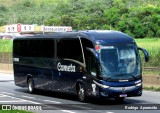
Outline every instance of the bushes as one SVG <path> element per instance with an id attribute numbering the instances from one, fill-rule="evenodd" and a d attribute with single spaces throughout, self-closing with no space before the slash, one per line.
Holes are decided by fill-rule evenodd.
<path id="1" fill-rule="evenodd" d="M 132 34 L 131 36 L 135 37 L 136 38 L 142 37 L 140 38 L 148 37 L 159 37 L 159 34 L 158 29 L 160 29 L 160 26 L 158 25 L 160 20 L 160 17 L 158 15 L 160 12 L 159 13 L 160 8 L 156 7 L 158 8 L 150 7 L 143 7 L 139 8 L 134 8 L 130 9 L 129 13 L 122 14 L 122 17 L 121 15 L 120 19 L 115 27 L 119 30 L 123 32 Z"/>
<path id="2" fill-rule="evenodd" d="M 5 39 L 7 40 L 0 39 L 0 52 L 12 52 L 12 46 L 13 40 L 9 40 Z"/>

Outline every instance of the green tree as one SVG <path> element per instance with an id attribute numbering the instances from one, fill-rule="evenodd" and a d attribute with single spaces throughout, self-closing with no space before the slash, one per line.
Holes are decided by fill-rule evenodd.
<path id="1" fill-rule="evenodd" d="M 120 13 L 120 9 L 116 8 L 109 8 L 111 9 L 106 9 L 104 12 L 105 18 L 107 23 L 113 25 L 111 26 L 115 26 L 119 20 L 120 16 L 121 16 Z"/>

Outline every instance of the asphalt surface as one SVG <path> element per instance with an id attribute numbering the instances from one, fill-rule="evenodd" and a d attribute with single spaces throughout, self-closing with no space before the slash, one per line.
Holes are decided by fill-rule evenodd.
<path id="1" fill-rule="evenodd" d="M 37 113 L 83 113 L 134 113 L 156 113 L 160 112 L 160 92 L 143 91 L 143 96 L 139 97 L 134 97 L 126 98 L 124 102 L 122 103 L 118 103 L 113 99 L 108 99 L 100 100 L 92 99 L 92 98 L 86 103 L 79 102 L 77 97 L 74 95 L 72 95 L 46 91 L 36 90 L 38 91 L 34 94 L 29 94 L 27 88 L 23 88 L 15 86 L 13 74 L 8 74 L 0 73 L 0 105 L 3 105 L 3 109 L 11 109 L 9 108 L 15 109 L 19 109 L 30 110 Z"/>

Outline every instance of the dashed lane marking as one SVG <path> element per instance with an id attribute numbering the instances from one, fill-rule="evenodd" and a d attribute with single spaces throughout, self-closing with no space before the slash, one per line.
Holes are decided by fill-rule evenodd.
<path id="1" fill-rule="evenodd" d="M 46 102 L 50 102 L 58 104 L 61 103 L 61 102 L 48 100 L 43 100 Z"/>
<path id="2" fill-rule="evenodd" d="M 0 103 L 12 103 L 19 102 L 17 103 L 21 102 L 25 102 L 26 101 L 18 100 L 20 101 L 16 100 L 18 101 L 0 101 Z"/>
<path id="3" fill-rule="evenodd" d="M 14 99 L 15 99 L 17 100 L 10 100 L 4 101 L 0 101 L 0 103 L 4 103 L 3 102 L 7 103 L 20 102 L 26 102 L 24 100 L 16 99 L 16 98 L 3 94 L 0 94 L 1 97 L 8 97 Z"/>
<path id="4" fill-rule="evenodd" d="M 35 99 L 35 97 L 26 96 L 22 95 L 22 97 L 31 99 Z"/>
<path id="5" fill-rule="evenodd" d="M 73 113 L 77 113 L 72 111 L 67 110 L 61 110 L 62 112 Z"/>
<path id="6" fill-rule="evenodd" d="M 14 99 L 19 100 L 17 101 L 0 101 L 1 102 L 28 102 L 34 104 L 40 104 L 42 103 L 35 102 L 28 100 L 15 97 L 3 94 L 3 96 L 4 96 Z M 6 91 L 5 93 L 7 93 Z M 10 94 L 9 92 L 8 94 Z M 4 93 L 4 92 L 3 91 L 3 93 Z"/>
<path id="7" fill-rule="evenodd" d="M 2 94 L 0 94 L 0 97 L 8 97 L 6 95 Z"/>
<path id="8" fill-rule="evenodd" d="M 10 95 L 14 95 L 16 94 L 5 92 L 0 92 L 2 93 Z"/>

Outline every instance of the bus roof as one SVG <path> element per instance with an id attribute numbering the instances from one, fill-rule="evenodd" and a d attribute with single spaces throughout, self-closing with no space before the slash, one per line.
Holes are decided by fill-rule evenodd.
<path id="1" fill-rule="evenodd" d="M 128 43 L 133 44 L 135 43 L 133 38 L 128 35 L 118 31 L 108 30 L 88 30 L 84 31 L 80 31 L 64 32 L 60 32 L 49 34 L 37 34 L 33 36 L 29 36 L 21 37 L 22 40 L 23 39 L 28 39 L 28 38 L 30 39 L 41 38 L 45 39 L 50 38 L 59 38 L 57 39 L 64 38 L 79 38 L 78 36 L 86 38 L 96 44 L 124 44 Z M 15 40 L 18 39 L 20 39 L 21 38 L 15 38 Z"/>
<path id="2" fill-rule="evenodd" d="M 133 38 L 128 35 L 118 31 L 108 30 L 90 30 L 88 31 L 82 31 L 83 33 L 90 37 L 92 37 L 93 40 L 95 40 L 95 42 L 100 43 L 111 44 L 115 44 L 130 43 L 135 43 Z"/>

